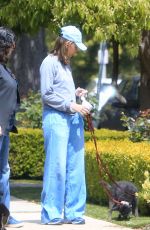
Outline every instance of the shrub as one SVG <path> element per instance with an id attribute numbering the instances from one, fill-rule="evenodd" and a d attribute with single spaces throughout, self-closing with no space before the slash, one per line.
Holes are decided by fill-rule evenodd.
<path id="1" fill-rule="evenodd" d="M 142 185 L 142 189 L 140 195 L 145 201 L 146 199 L 146 201 L 150 206 L 150 176 L 148 171 L 145 171 L 144 173 L 145 179 L 143 184 Z"/>
<path id="2" fill-rule="evenodd" d="M 144 177 L 143 173 L 145 170 L 150 171 L 150 162 L 149 147 L 150 149 L 149 143 L 144 142 L 138 143 L 133 143 L 128 140 L 99 140 L 97 143 L 99 151 L 100 151 L 101 157 L 104 163 L 108 168 L 110 173 L 113 177 L 115 181 L 124 180 L 130 181 L 134 182 L 140 191 L 142 187 L 142 183 L 144 182 Z M 101 178 L 100 178 L 98 165 L 96 161 L 96 155 L 94 146 L 93 142 L 89 141 L 86 144 L 86 175 L 87 189 L 88 199 L 93 201 L 97 203 L 103 204 L 107 202 L 107 198 L 102 187 L 99 182 Z M 112 183 L 107 174 L 104 172 L 103 177 L 108 183 Z"/>
<path id="3" fill-rule="evenodd" d="M 127 131 L 120 131 L 105 129 L 95 129 L 94 131 L 94 135 L 95 135 L 97 140 L 121 140 L 128 139 L 129 137 L 129 132 Z M 92 139 L 90 131 L 86 131 L 85 134 L 85 141 L 93 140 Z"/>
<path id="4" fill-rule="evenodd" d="M 130 136 L 128 137 L 134 142 L 145 141 L 150 141 L 150 109 L 146 109 L 148 110 L 142 111 L 140 113 L 138 117 L 134 118 L 126 116 L 123 112 L 121 120 L 124 122 L 124 126 L 128 128 L 130 132 Z"/>
<path id="5" fill-rule="evenodd" d="M 32 91 L 30 91 L 27 98 L 22 99 L 20 108 L 20 112 L 18 112 L 16 117 L 18 122 L 18 124 L 20 127 L 29 128 L 41 128 L 42 126 L 42 105 L 40 93 L 36 93 Z"/>
<path id="6" fill-rule="evenodd" d="M 19 129 L 19 133 L 15 134 L 11 133 L 10 136 L 11 140 L 9 161 L 11 166 L 11 177 L 16 178 L 42 178 L 43 173 L 44 157 L 45 159 L 44 150 L 44 142 L 43 138 L 42 131 L 38 129 L 25 129 L 21 128 L 23 129 Z"/>

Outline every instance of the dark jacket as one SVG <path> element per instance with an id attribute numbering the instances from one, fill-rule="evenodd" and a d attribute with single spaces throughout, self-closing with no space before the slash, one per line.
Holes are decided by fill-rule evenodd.
<path id="1" fill-rule="evenodd" d="M 13 131 L 17 132 L 17 130 L 14 125 L 15 121 L 15 114 L 17 109 L 20 102 L 19 94 L 18 89 L 18 85 L 16 80 L 14 76 L 8 68 L 4 65 L 0 63 L 0 125 L 2 129 L 2 134 L 7 135 L 9 131 Z"/>

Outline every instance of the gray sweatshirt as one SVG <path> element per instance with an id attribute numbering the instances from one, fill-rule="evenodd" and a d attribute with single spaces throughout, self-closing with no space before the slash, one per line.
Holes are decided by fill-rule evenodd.
<path id="1" fill-rule="evenodd" d="M 70 103 L 72 102 L 76 102 L 75 91 L 75 87 L 72 75 L 71 69 L 69 65 L 63 65 L 58 59 L 58 57 L 51 54 L 49 54 L 43 61 L 40 67 L 41 85 L 41 93 L 42 97 L 43 107 L 51 107 L 60 111 L 71 113 L 72 113 L 70 109 Z"/>

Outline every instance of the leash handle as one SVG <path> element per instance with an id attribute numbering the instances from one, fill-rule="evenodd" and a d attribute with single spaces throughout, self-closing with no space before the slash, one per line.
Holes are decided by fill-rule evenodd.
<path id="1" fill-rule="evenodd" d="M 93 108 L 93 106 L 86 100 L 85 96 L 81 96 L 80 98 L 82 102 L 83 107 L 84 105 L 90 112 Z"/>

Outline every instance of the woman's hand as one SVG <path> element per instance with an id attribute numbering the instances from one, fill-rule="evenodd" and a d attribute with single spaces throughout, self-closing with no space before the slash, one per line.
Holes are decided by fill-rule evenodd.
<path id="1" fill-rule="evenodd" d="M 75 94 L 77 94 L 75 95 L 81 97 L 82 96 L 86 96 L 88 92 L 88 91 L 82 88 L 78 87 L 76 90 Z"/>
<path id="2" fill-rule="evenodd" d="M 83 105 L 72 102 L 70 107 L 72 111 L 73 110 L 74 112 L 78 112 L 83 116 L 85 116 L 89 114 L 90 112 L 90 110 Z"/>

